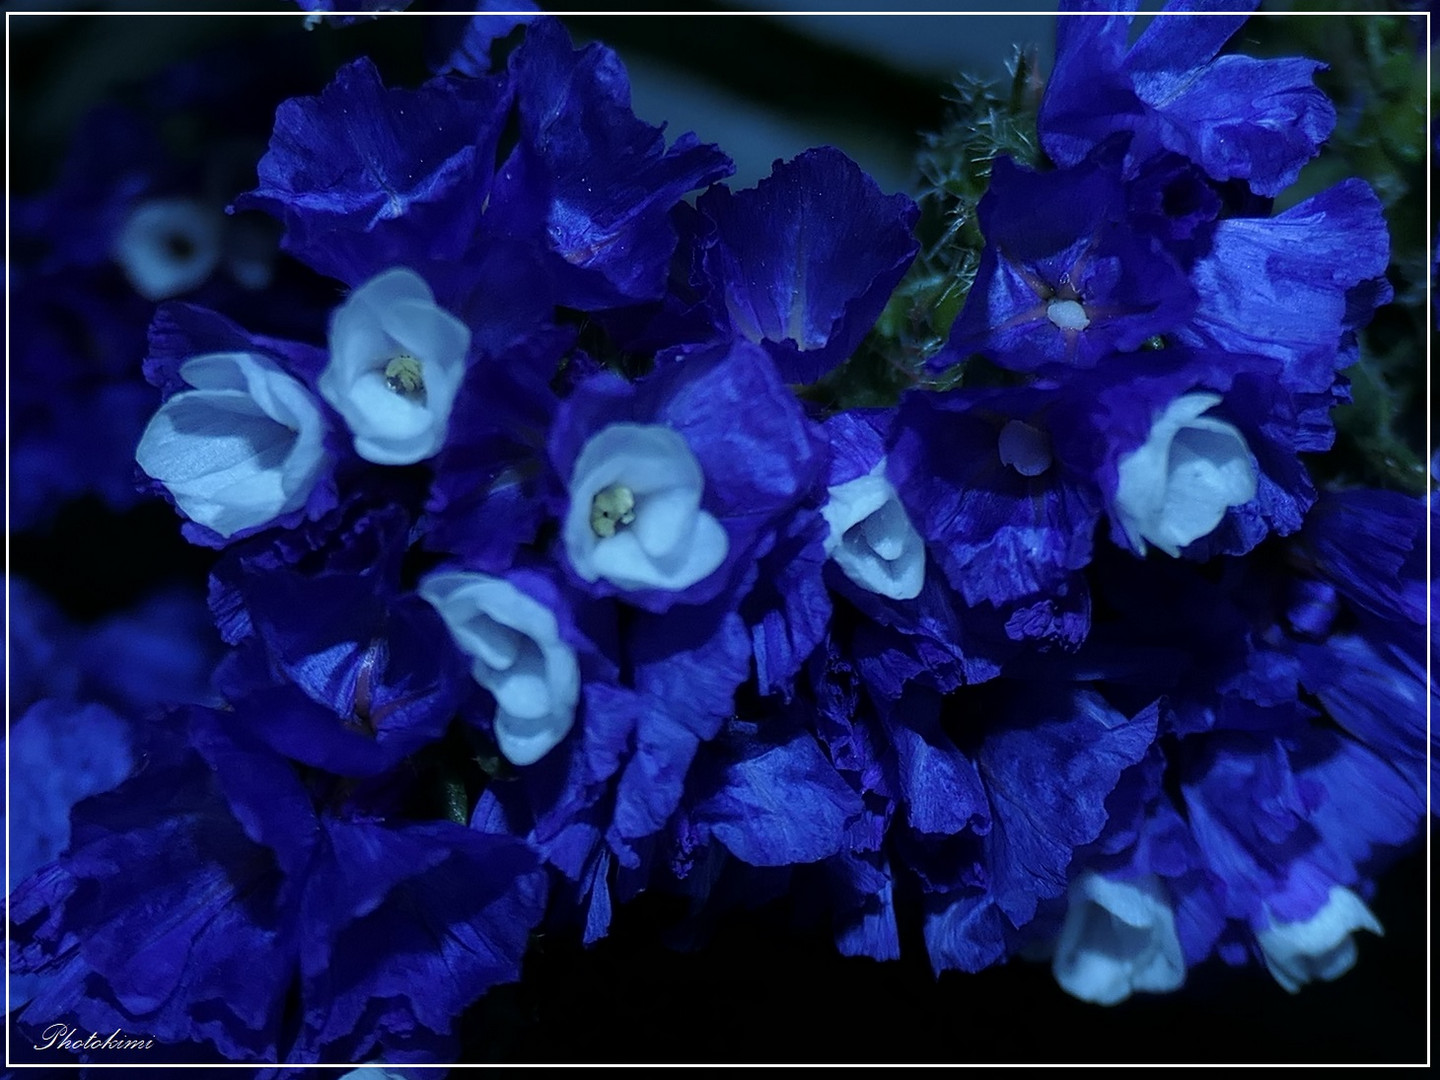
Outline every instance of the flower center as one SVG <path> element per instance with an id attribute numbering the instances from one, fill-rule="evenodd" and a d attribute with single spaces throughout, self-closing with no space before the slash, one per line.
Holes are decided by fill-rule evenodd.
<path id="1" fill-rule="evenodd" d="M 419 358 L 409 354 L 399 354 L 388 361 L 384 368 L 386 386 L 397 395 L 411 401 L 424 404 L 426 391 L 423 375 L 423 365 Z"/>
<path id="2" fill-rule="evenodd" d="M 1088 326 L 1090 321 L 1083 307 L 1078 301 L 1070 299 L 1054 299 L 1048 305 L 1046 313 L 1050 322 L 1062 330 L 1083 330 Z"/>
<path id="3" fill-rule="evenodd" d="M 597 492 L 592 501 L 589 520 L 591 529 L 597 537 L 606 538 L 613 536 L 619 527 L 631 525 L 635 520 L 635 497 L 631 489 L 620 484 L 614 484 Z"/>

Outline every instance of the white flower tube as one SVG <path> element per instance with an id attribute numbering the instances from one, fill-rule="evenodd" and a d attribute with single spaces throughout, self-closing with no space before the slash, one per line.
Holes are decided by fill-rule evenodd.
<path id="1" fill-rule="evenodd" d="M 472 677 L 496 698 L 495 733 L 500 752 L 515 765 L 531 765 L 552 750 L 572 728 L 579 695 L 580 675 L 576 651 L 561 639 L 556 614 L 506 580 L 481 573 L 456 571 L 431 574 L 420 583 L 418 593 L 440 613 L 458 647 L 472 659 Z"/>
<path id="2" fill-rule="evenodd" d="M 409 269 L 395 268 L 378 275 L 355 290 L 332 316 L 329 336 L 330 360 L 317 382 L 323 397 L 342 415 L 354 436 L 355 451 L 367 461 L 389 465 L 411 464 L 435 455 L 445 442 L 450 413 L 465 372 L 471 332 L 459 319 L 437 306 L 427 283 Z"/>
<path id="3" fill-rule="evenodd" d="M 1355 930 L 1364 929 L 1383 936 L 1383 928 L 1361 899 L 1349 889 L 1336 885 L 1331 888 L 1326 904 L 1311 918 L 1302 922 L 1276 923 L 1256 934 L 1268 969 L 1279 984 L 1291 993 L 1298 992 L 1301 986 L 1315 979 L 1334 980 L 1351 969 L 1357 958 L 1357 949 L 1352 935 Z"/>
<path id="4" fill-rule="evenodd" d="M 1147 540 L 1171 556 L 1179 556 L 1180 549 L 1215 530 L 1229 507 L 1243 505 L 1255 497 L 1258 482 L 1248 446 L 1239 430 L 1225 421 L 1201 415 L 1222 400 L 1217 394 L 1193 393 L 1175 398 L 1155 420 L 1145 444 L 1118 460 L 1119 482 L 1113 508 L 1131 543 L 1143 555 Z"/>
<path id="5" fill-rule="evenodd" d="M 910 521 L 893 485 L 885 475 L 886 460 L 882 458 L 867 475 L 828 488 L 829 499 L 822 513 L 830 528 L 825 551 L 853 583 L 864 589 L 897 600 L 911 599 L 920 594 L 924 584 L 925 564 L 924 543 Z"/>
<path id="6" fill-rule="evenodd" d="M 1136 992 L 1170 992 L 1183 985 L 1186 970 L 1172 909 L 1159 880 L 1152 875 L 1128 881 L 1113 879 L 1088 871 L 1071 883 L 1066 919 L 1055 948 L 1052 970 L 1059 985 L 1076 998 L 1102 1005 L 1114 1005 Z"/>
<path id="7" fill-rule="evenodd" d="M 700 507 L 705 481 L 700 465 L 684 439 L 672 428 L 619 422 L 603 429 L 586 442 L 575 462 L 569 487 L 570 505 L 562 532 L 566 550 L 574 570 L 586 581 L 604 579 L 625 590 L 649 588 L 678 591 L 705 579 L 722 564 L 728 551 L 728 535 L 716 519 Z"/>
<path id="8" fill-rule="evenodd" d="M 180 509 L 194 521 L 227 538 L 244 529 L 260 526 L 303 506 L 326 464 L 324 445 L 325 422 L 321 409 L 304 386 L 263 355 L 237 352 L 203 355 L 184 362 L 178 373 L 194 389 L 177 393 L 163 403 L 144 431 L 136 451 L 136 461 L 145 472 L 166 486 Z"/>
<path id="9" fill-rule="evenodd" d="M 224 218 L 219 210 L 186 198 L 158 198 L 141 203 L 130 215 L 116 236 L 112 254 L 136 291 L 149 300 L 159 301 L 191 291 L 205 282 L 221 259 Z"/>

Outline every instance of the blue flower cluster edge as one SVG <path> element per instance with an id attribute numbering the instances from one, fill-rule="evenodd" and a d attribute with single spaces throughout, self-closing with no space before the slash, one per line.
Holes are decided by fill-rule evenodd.
<path id="1" fill-rule="evenodd" d="M 909 387 L 883 407 L 844 402 L 844 365 L 865 349 L 920 250 L 921 209 L 830 146 L 799 153 L 752 188 L 732 190 L 724 150 L 638 120 L 623 65 L 604 45 L 575 48 L 560 21 L 532 12 L 454 22 L 426 83 L 396 88 L 367 57 L 344 64 L 318 95 L 287 86 L 277 108 L 232 121 L 267 140 L 254 185 L 222 209 L 166 157 L 154 118 L 109 109 L 86 129 L 117 166 L 103 181 L 72 166 L 51 194 L 17 202 L 16 231 L 46 241 L 49 260 L 15 273 L 17 369 L 66 353 L 66 321 L 84 324 L 104 390 L 38 394 L 11 446 L 16 527 L 38 520 L 103 441 L 127 444 L 123 474 L 95 481 L 118 508 L 142 496 L 173 505 L 186 541 L 215 554 L 204 596 L 159 592 L 135 610 L 84 626 L 19 577 L 10 582 L 10 1052 L 16 1063 L 350 1065 L 360 1080 L 461 1060 L 466 1009 L 521 973 L 538 934 L 601 941 L 621 906 L 650 891 L 683 898 L 697 939 L 727 913 L 782 895 L 844 955 L 886 961 L 922 947 L 935 974 L 1041 959 L 1067 994 L 1100 1005 L 1179 990 L 1197 964 L 1247 966 L 1292 993 L 1354 966 L 1381 873 L 1420 842 L 1430 812 L 1428 499 L 1316 482 L 1310 463 L 1330 450 L 1366 324 L 1393 297 L 1385 210 L 1369 183 L 1352 177 L 1274 212 L 1337 123 L 1309 59 L 1252 59 L 1227 46 L 1246 16 L 1170 13 L 1132 39 L 1130 14 L 1063 15 L 1037 119 L 1041 164 L 997 158 L 975 219 L 983 240 L 973 283 L 941 346 L 899 375 Z M 169 101 L 216 108 L 195 73 L 171 75 Z M 90 426 L 56 466 L 58 424 Z"/>

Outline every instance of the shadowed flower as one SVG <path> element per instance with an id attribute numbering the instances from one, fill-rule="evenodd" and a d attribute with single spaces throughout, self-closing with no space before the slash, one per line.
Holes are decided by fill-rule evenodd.
<path id="1" fill-rule="evenodd" d="M 193 388 L 171 396 L 150 421 L 136 451 L 137 464 L 169 490 L 179 508 L 192 520 L 227 539 L 242 530 L 266 525 L 281 515 L 303 507 L 329 459 L 324 448 L 325 421 L 318 405 L 303 385 L 263 354 L 238 352 L 197 356 L 179 367 L 179 376 Z"/>

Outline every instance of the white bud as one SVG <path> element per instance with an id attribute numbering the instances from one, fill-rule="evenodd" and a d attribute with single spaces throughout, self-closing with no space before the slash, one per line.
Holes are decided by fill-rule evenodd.
<path id="1" fill-rule="evenodd" d="M 227 538 L 242 530 L 266 524 L 281 515 L 302 507 L 326 465 L 324 446 L 325 421 L 319 406 L 304 386 L 263 355 L 247 353 L 217 353 L 192 358 L 181 366 L 178 374 L 194 389 L 177 393 L 163 403 L 147 427 L 136 450 L 136 461 L 147 474 L 164 484 L 187 517 Z"/>
<path id="2" fill-rule="evenodd" d="M 1170 992 L 1183 985 L 1186 970 L 1172 909 L 1161 882 L 1151 874 L 1132 880 L 1115 880 L 1088 871 L 1071 883 L 1066 919 L 1055 948 L 1052 969 L 1059 986 L 1078 999 L 1104 1005 L 1114 1005 L 1136 992 Z"/>
<path id="3" fill-rule="evenodd" d="M 438 572 L 423 579 L 417 592 L 439 612 L 458 647 L 472 659 L 472 677 L 496 697 L 495 735 L 501 753 L 515 765 L 529 765 L 540 759 L 564 738 L 573 725 L 581 679 L 575 650 L 562 640 L 555 613 L 505 579 L 475 572 Z"/>
<path id="4" fill-rule="evenodd" d="M 1049 469 L 1053 461 L 1049 439 L 1045 432 L 1019 420 L 1011 419 L 1001 430 L 998 441 L 998 452 L 1003 464 L 1010 466 L 1023 476 L 1030 477 L 1039 476 Z"/>
<path id="5" fill-rule="evenodd" d="M 920 594 L 924 584 L 925 564 L 924 542 L 910 521 L 893 485 L 885 475 L 886 460 L 882 458 L 867 475 L 828 488 L 829 499 L 822 513 L 830 528 L 825 550 L 851 581 L 865 590 L 897 600 L 911 599 Z"/>
<path id="6" fill-rule="evenodd" d="M 1228 508 L 1250 502 L 1256 495 L 1257 479 L 1249 448 L 1239 430 L 1225 421 L 1201 415 L 1222 400 L 1217 394 L 1194 393 L 1179 396 L 1155 419 L 1145 444 L 1118 460 L 1119 482 L 1113 508 L 1130 541 L 1142 555 L 1148 541 L 1172 556 L 1178 556 L 1180 549 L 1215 530 Z"/>
<path id="7" fill-rule="evenodd" d="M 1302 922 L 1276 923 L 1256 934 L 1266 965 L 1278 983 L 1291 993 L 1297 992 L 1302 985 L 1316 979 L 1333 980 L 1351 969 L 1357 958 L 1357 949 L 1352 935 L 1355 930 L 1366 929 L 1378 935 L 1383 934 L 1382 926 L 1361 899 L 1349 889 L 1336 885 L 1331 888 L 1326 904 L 1311 918 Z"/>

